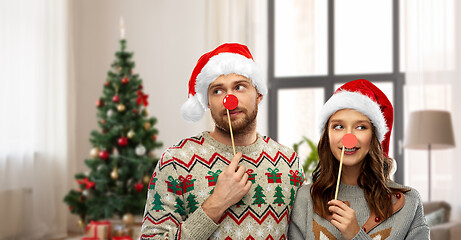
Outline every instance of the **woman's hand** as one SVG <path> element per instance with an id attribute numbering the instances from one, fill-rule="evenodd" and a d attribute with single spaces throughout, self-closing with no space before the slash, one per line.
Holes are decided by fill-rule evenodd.
<path id="1" fill-rule="evenodd" d="M 342 236 L 345 240 L 349 240 L 355 237 L 360 230 L 360 226 L 359 226 L 356 218 L 355 211 L 340 200 L 332 200 L 328 202 L 329 206 L 329 210 L 332 214 L 332 218 L 331 223 L 333 225 L 341 232 Z"/>

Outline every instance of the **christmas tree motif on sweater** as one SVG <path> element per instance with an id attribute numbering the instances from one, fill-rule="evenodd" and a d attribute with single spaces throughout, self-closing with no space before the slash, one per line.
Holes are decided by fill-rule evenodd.
<path id="1" fill-rule="evenodd" d="M 261 204 L 266 204 L 266 202 L 263 197 L 267 197 L 263 194 L 263 189 L 258 183 L 258 185 L 255 189 L 255 193 L 253 197 L 255 199 L 252 204 L 253 205 L 258 205 L 258 207 L 261 207 Z"/>
<path id="2" fill-rule="evenodd" d="M 238 209 L 240 206 L 246 205 L 244 202 L 243 197 L 240 201 L 235 204 Z"/>
<path id="3" fill-rule="evenodd" d="M 209 176 L 205 176 L 205 177 L 208 181 L 208 186 L 215 186 L 219 175 L 222 171 L 221 170 L 217 170 L 216 172 L 209 171 L 208 174 L 210 174 Z"/>
<path id="4" fill-rule="evenodd" d="M 154 196 L 154 201 L 152 202 L 153 206 L 151 210 L 151 211 L 154 210 L 157 212 L 159 212 L 159 210 L 166 210 L 163 207 L 164 203 L 161 202 L 161 197 L 158 193 L 157 191 Z"/>
<path id="5" fill-rule="evenodd" d="M 190 194 L 187 198 L 187 206 L 189 210 L 189 212 L 190 214 L 194 212 L 198 207 L 197 208 L 197 204 L 199 204 L 196 200 L 196 196 L 192 194 Z"/>
<path id="6" fill-rule="evenodd" d="M 280 169 L 276 168 L 273 170 L 270 168 L 268 168 L 269 173 L 265 173 L 265 174 L 268 178 L 268 183 L 282 183 L 281 178 L 282 173 L 278 173 Z"/>
<path id="7" fill-rule="evenodd" d="M 257 174 L 252 172 L 254 172 L 254 171 L 253 169 L 249 169 L 245 172 L 247 173 L 249 177 L 248 180 L 252 182 L 254 185 L 255 181 L 255 178 Z"/>
<path id="8" fill-rule="evenodd" d="M 176 200 L 175 210 L 174 212 L 178 213 L 182 216 L 185 216 L 186 214 L 184 206 L 184 204 L 183 200 L 179 197 L 177 197 Z"/>
<path id="9" fill-rule="evenodd" d="M 296 192 L 293 188 L 292 186 L 290 193 L 291 193 L 290 196 L 290 201 L 289 206 L 293 207 L 294 202 L 295 198 L 295 196 Z"/>
<path id="10" fill-rule="evenodd" d="M 154 190 L 155 188 L 155 183 L 156 185 L 157 178 L 155 178 L 157 174 L 155 171 L 151 177 L 149 185 L 149 189 Z"/>
<path id="11" fill-rule="evenodd" d="M 281 189 L 280 185 L 277 185 L 276 189 L 275 187 L 276 192 L 274 196 L 272 196 L 276 198 L 273 203 L 274 204 L 278 204 L 278 206 L 281 206 L 281 204 L 285 204 L 284 200 L 282 199 L 285 198 L 285 197 L 282 192 L 282 187 Z"/>

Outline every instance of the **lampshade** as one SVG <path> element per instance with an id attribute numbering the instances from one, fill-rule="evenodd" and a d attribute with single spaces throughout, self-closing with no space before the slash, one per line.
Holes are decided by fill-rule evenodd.
<path id="1" fill-rule="evenodd" d="M 431 149 L 442 149 L 451 148 L 455 146 L 451 117 L 450 113 L 446 111 L 434 110 L 424 110 L 420 111 L 411 112 L 408 123 L 404 147 L 411 149 L 427 149 L 430 143 Z"/>

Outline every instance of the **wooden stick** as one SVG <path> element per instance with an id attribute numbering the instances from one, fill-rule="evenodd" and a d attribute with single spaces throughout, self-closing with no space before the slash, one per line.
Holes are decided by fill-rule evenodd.
<path id="1" fill-rule="evenodd" d="M 345 147 L 343 146 L 341 154 L 340 165 L 339 169 L 337 182 L 335 194 L 335 200 L 337 200 L 338 191 L 339 189 L 339 185 L 341 177 L 342 166 L 344 153 L 345 149 Z"/>
<path id="2" fill-rule="evenodd" d="M 234 155 L 234 157 L 236 153 L 235 151 L 235 147 L 234 143 L 233 134 L 231 123 L 229 111 L 226 107 L 229 124 L 231 137 L 231 138 L 233 150 Z"/>

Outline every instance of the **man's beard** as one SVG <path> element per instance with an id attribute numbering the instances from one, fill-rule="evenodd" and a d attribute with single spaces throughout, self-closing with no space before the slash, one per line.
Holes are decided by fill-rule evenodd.
<path id="1" fill-rule="evenodd" d="M 254 109 L 249 115 L 247 109 L 240 109 L 238 108 L 234 110 L 240 111 L 244 115 L 244 119 L 232 120 L 231 118 L 232 130 L 234 135 L 245 134 L 252 131 L 256 125 L 256 119 L 258 111 L 258 105 L 256 104 Z M 210 112 L 217 128 L 227 133 L 230 133 L 229 127 L 228 118 L 226 114 L 226 110 L 223 112 L 216 113 Z"/>

